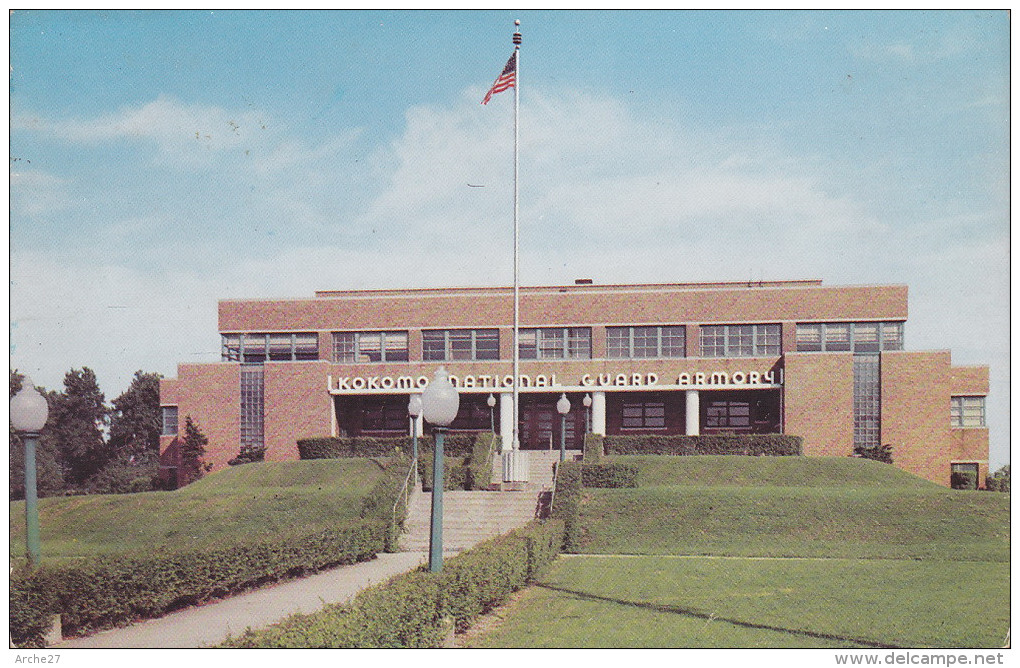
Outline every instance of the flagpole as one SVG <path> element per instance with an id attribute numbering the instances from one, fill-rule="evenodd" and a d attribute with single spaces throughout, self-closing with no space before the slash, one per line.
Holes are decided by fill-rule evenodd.
<path id="1" fill-rule="evenodd" d="M 519 308 L 519 238 L 518 205 L 519 195 L 518 180 L 519 106 L 519 92 L 521 76 L 520 57 L 521 33 L 519 32 L 520 20 L 514 20 L 515 30 L 513 34 L 513 42 L 515 46 L 514 119 L 514 237 L 514 331 L 513 370 L 513 430 L 512 449 L 516 451 L 520 449 L 519 430 Z"/>

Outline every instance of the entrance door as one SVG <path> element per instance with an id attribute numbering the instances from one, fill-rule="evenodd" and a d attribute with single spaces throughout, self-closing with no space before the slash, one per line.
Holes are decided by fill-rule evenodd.
<path id="1" fill-rule="evenodd" d="M 560 395 L 541 395 L 536 397 L 521 397 L 520 422 L 520 437 L 522 449 L 546 450 L 551 449 L 556 450 L 560 447 L 561 429 L 561 417 L 555 405 Z M 571 409 L 566 418 L 566 449 L 579 449 L 583 447 L 583 436 L 586 428 L 585 409 L 581 402 L 581 396 L 576 397 L 570 396 Z"/>

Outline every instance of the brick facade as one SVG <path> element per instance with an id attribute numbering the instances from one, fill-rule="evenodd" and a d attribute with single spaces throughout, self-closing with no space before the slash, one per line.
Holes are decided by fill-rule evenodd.
<path id="1" fill-rule="evenodd" d="M 807 456 L 849 456 L 854 448 L 854 355 L 850 352 L 797 352 L 797 324 L 899 322 L 907 320 L 906 286 L 823 286 L 819 280 L 785 282 L 606 286 L 586 285 L 522 288 L 521 327 L 591 327 L 591 359 L 520 360 L 520 371 L 532 384 L 521 388 L 533 404 L 552 404 L 562 391 L 571 396 L 577 411 L 584 394 L 603 393 L 610 399 L 603 429 L 627 430 L 622 418 L 623 404 L 650 403 L 649 411 L 666 410 L 661 427 L 646 428 L 674 433 L 689 429 L 686 394 L 696 389 L 702 430 L 711 430 L 707 416 L 726 409 L 728 398 L 753 410 L 771 412 L 780 405 L 775 429 L 804 437 Z M 318 361 L 258 361 L 264 372 L 264 442 L 268 461 L 296 459 L 298 438 L 333 435 L 338 428 L 336 397 L 362 397 L 344 406 L 371 406 L 393 424 L 411 389 L 397 385 L 430 377 L 440 365 L 460 379 L 463 393 L 501 395 L 511 389 L 492 386 L 512 374 L 513 338 L 512 290 L 505 288 L 442 289 L 320 292 L 312 299 L 276 300 L 224 300 L 219 305 L 219 329 L 224 334 L 316 333 L 318 342 Z M 988 390 L 987 367 L 952 367 L 949 353 L 887 350 L 880 354 L 881 442 L 892 444 L 895 465 L 940 484 L 948 484 L 951 463 L 976 463 L 987 472 L 988 428 L 950 428 L 950 396 L 984 396 Z M 178 377 L 161 381 L 161 403 L 178 406 L 180 429 L 190 414 L 210 439 L 207 459 L 221 469 L 240 449 L 240 363 L 223 363 L 179 366 Z M 607 326 L 684 325 L 686 358 L 608 359 Z M 700 334 L 705 326 L 745 324 L 780 324 L 781 351 L 769 357 L 701 357 Z M 499 360 L 423 362 L 423 329 L 499 329 Z M 333 359 L 333 332 L 407 331 L 407 362 L 339 363 Z M 164 464 L 174 460 L 174 436 L 162 437 Z M 342 425 L 363 424 L 345 418 Z"/>

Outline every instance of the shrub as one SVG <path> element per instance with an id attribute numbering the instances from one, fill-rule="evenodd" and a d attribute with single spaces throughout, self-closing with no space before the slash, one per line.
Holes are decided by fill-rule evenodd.
<path id="1" fill-rule="evenodd" d="M 111 461 L 99 471 L 85 482 L 85 492 L 89 494 L 117 494 L 150 491 L 155 488 L 155 481 L 158 475 L 159 463 L 155 453 L 145 452 L 134 455 L 122 455 Z"/>
<path id="2" fill-rule="evenodd" d="M 500 436 L 490 433 L 483 433 L 476 436 L 466 471 L 466 488 L 470 490 L 487 490 L 492 485 L 492 466 L 494 454 L 501 442 Z"/>
<path id="3" fill-rule="evenodd" d="M 602 464 L 590 464 L 584 463 L 582 467 L 582 486 L 597 488 L 631 488 L 638 487 L 637 477 L 638 473 L 638 467 L 633 465 L 612 463 Z"/>
<path id="4" fill-rule="evenodd" d="M 591 433 L 586 433 L 584 438 L 583 451 L 583 461 L 588 463 L 597 462 L 604 454 L 604 436 Z"/>
<path id="5" fill-rule="evenodd" d="M 1002 467 L 992 474 L 986 477 L 986 489 L 989 491 L 994 491 L 1010 493 L 1011 481 L 1010 465 L 1007 464 Z"/>
<path id="6" fill-rule="evenodd" d="M 580 545 L 582 534 L 582 527 L 580 521 L 580 508 L 582 493 L 581 477 L 582 473 L 582 462 L 565 461 L 557 464 L 559 470 L 557 475 L 555 491 L 550 512 L 552 518 L 562 520 L 564 524 L 564 535 L 563 552 L 577 552 Z"/>
<path id="7" fill-rule="evenodd" d="M 178 608 L 274 581 L 327 567 L 369 559 L 384 548 L 389 521 L 367 520 L 301 534 L 277 535 L 267 539 L 244 541 L 210 550 L 92 558 L 56 565 L 46 564 L 12 580 L 10 637 L 17 644 L 37 642 L 40 615 L 62 614 L 63 630 L 73 634 L 109 627 L 141 618 L 156 617 Z"/>
<path id="8" fill-rule="evenodd" d="M 405 452 L 411 452 L 411 437 L 380 438 L 372 437 L 322 437 L 297 440 L 297 445 L 300 459 L 325 459 L 359 457 L 388 457 L 398 450 Z"/>
<path id="9" fill-rule="evenodd" d="M 239 455 L 228 461 L 228 465 L 233 466 L 256 462 L 264 461 L 265 450 L 265 446 L 254 446 L 249 444 L 241 445 Z"/>
<path id="10" fill-rule="evenodd" d="M 603 437 L 605 455 L 746 455 L 769 456 L 792 456 L 801 454 L 803 438 L 797 436 L 778 434 L 713 434 L 697 436 L 675 435 L 611 435 Z"/>
<path id="11" fill-rule="evenodd" d="M 300 459 L 319 459 L 361 457 L 386 457 L 391 455 L 398 449 L 405 453 L 409 453 L 413 450 L 412 437 L 408 436 L 390 437 L 359 437 L 322 437 L 297 440 L 297 445 Z M 476 434 L 446 434 L 444 441 L 444 454 L 465 457 L 470 456 L 475 443 Z M 420 458 L 425 451 L 431 451 L 434 441 L 432 435 L 425 435 L 418 439 Z"/>
<path id="12" fill-rule="evenodd" d="M 397 509 L 396 517 L 392 512 L 405 482 L 411 463 L 410 457 L 394 456 L 380 464 L 385 471 L 363 501 L 360 515 L 362 519 L 386 521 L 389 530 L 386 535 L 385 552 L 395 551 L 401 528 L 406 517 L 407 508 L 402 503 Z"/>
<path id="13" fill-rule="evenodd" d="M 977 489 L 977 475 L 971 471 L 954 471 L 951 475 L 951 487 L 954 489 L 966 489 L 968 490 Z"/>
<path id="14" fill-rule="evenodd" d="M 467 487 L 468 476 L 469 458 L 454 456 L 444 456 L 444 464 L 443 468 L 444 478 L 443 490 L 463 490 Z M 432 491 L 433 467 L 433 453 L 429 452 L 420 452 L 418 463 L 418 469 L 423 491 Z"/>
<path id="15" fill-rule="evenodd" d="M 228 639 L 222 646 L 249 648 L 324 648 L 420 648 L 441 646 L 447 628 L 445 619 L 453 618 L 457 629 L 466 629 L 476 617 L 502 602 L 509 594 L 525 585 L 540 568 L 557 556 L 562 539 L 563 525 L 560 521 L 533 522 L 521 528 L 489 540 L 446 561 L 440 574 L 431 574 L 421 570 L 397 576 L 387 582 L 363 591 L 349 604 L 334 604 L 310 615 L 295 615 L 267 629 L 247 632 L 237 638 Z"/>
<path id="16" fill-rule="evenodd" d="M 889 464 L 893 464 L 892 451 L 892 445 L 887 444 L 870 447 L 866 446 L 855 446 L 854 451 L 854 456 L 865 458 Z"/>

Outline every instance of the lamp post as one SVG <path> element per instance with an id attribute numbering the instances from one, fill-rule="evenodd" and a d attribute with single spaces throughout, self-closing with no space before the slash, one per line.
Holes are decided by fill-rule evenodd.
<path id="1" fill-rule="evenodd" d="M 456 389 L 451 383 L 444 367 L 440 367 L 421 395 L 424 419 L 434 426 L 435 436 L 435 443 L 433 459 L 433 472 L 429 560 L 429 570 L 434 573 L 440 571 L 442 566 L 443 494 L 444 483 L 443 476 L 443 448 L 444 432 L 456 417 L 459 407 L 459 395 Z"/>
<path id="2" fill-rule="evenodd" d="M 564 392 L 561 396 L 556 405 L 557 410 L 561 416 L 560 462 L 565 461 L 566 420 L 566 416 L 570 409 L 571 405 Z"/>
<path id="3" fill-rule="evenodd" d="M 408 406 L 408 412 L 411 425 L 411 429 L 413 442 L 413 461 L 417 463 L 418 455 L 418 434 L 417 421 L 423 410 L 421 395 L 413 394 L 410 398 Z"/>
<path id="4" fill-rule="evenodd" d="M 45 425 L 48 415 L 48 405 L 46 399 L 37 390 L 29 377 L 25 376 L 22 382 L 22 388 L 10 401 L 10 419 L 14 429 L 22 435 L 25 451 L 25 498 L 26 520 L 26 543 L 29 562 L 34 565 L 39 563 L 41 556 L 37 495 L 36 449 L 39 434 Z"/>
<path id="5" fill-rule="evenodd" d="M 495 396 L 491 392 L 487 400 L 487 404 L 490 409 L 490 429 L 493 434 L 495 433 L 494 424 L 494 409 L 496 402 Z"/>
<path id="6" fill-rule="evenodd" d="M 586 394 L 584 397 L 582 402 L 585 407 L 586 411 L 586 433 L 591 433 L 591 414 L 592 398 L 590 394 Z"/>

